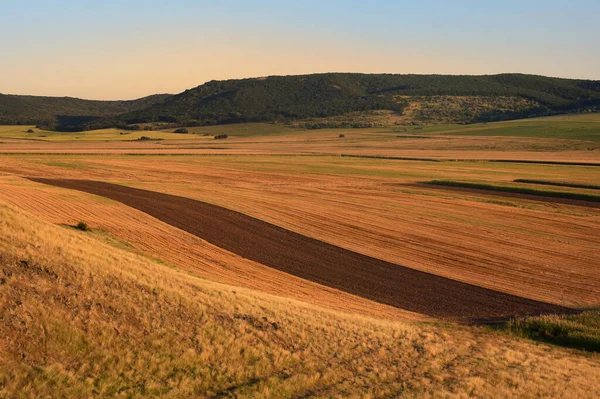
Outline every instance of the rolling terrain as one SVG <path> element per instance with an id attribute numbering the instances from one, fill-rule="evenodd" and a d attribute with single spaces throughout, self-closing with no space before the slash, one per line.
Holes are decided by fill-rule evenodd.
<path id="1" fill-rule="evenodd" d="M 597 348 L 597 309 L 600 305 L 600 211 L 594 198 L 600 197 L 600 121 L 595 113 L 480 124 L 321 129 L 258 123 L 187 127 L 188 133 L 174 133 L 174 128 L 152 131 L 98 130 L 64 133 L 23 126 L 0 126 L 0 360 L 11 366 L 0 370 L 0 397 L 22 392 L 29 396 L 96 396 L 319 397 L 344 396 L 366 397 L 422 396 L 585 397 L 598 391 L 599 354 L 580 351 Z M 518 316 L 502 331 L 469 322 Z M 573 350 L 535 343 L 531 339 L 569 345 Z M 72 228 L 81 221 L 89 227 L 84 232 Z"/>
<path id="2" fill-rule="evenodd" d="M 94 101 L 66 98 L 0 95 L 0 124 L 41 125 L 52 130 L 76 131 L 115 127 L 137 129 L 143 124 L 159 129 L 169 126 L 198 126 L 256 122 L 276 122 L 311 128 L 343 127 L 402 126 L 443 123 L 468 123 L 496 121 L 595 110 L 600 106 L 600 81 L 551 78 L 533 75 L 509 74 L 476 76 L 328 73 L 321 74 L 290 76 L 278 76 L 209 82 L 175 95 L 155 95 L 132 101 Z"/>
<path id="3" fill-rule="evenodd" d="M 433 324 L 410 324 L 342 313 L 246 289 L 207 281 L 98 240 L 92 234 L 46 223 L 24 212 L 2 204 L 0 208 L 0 361 L 0 396 L 7 397 L 232 397 L 392 397 L 397 396 L 444 397 L 587 397 L 597 391 L 600 372 L 598 357 L 486 331 Z"/>
<path id="4" fill-rule="evenodd" d="M 96 181 L 33 178 L 36 182 L 83 191 L 113 199 L 140 210 L 171 225 L 193 234 L 219 247 L 256 262 L 293 275 L 388 305 L 440 318 L 453 318 L 464 321 L 506 318 L 512 316 L 551 313 L 568 313 L 569 309 L 512 296 L 420 272 L 405 267 L 384 262 L 313 239 L 228 209 L 190 199 Z"/>

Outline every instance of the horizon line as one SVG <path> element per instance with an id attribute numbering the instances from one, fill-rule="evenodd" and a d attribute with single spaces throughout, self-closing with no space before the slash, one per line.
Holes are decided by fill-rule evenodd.
<path id="1" fill-rule="evenodd" d="M 335 74 L 382 75 L 420 76 L 467 76 L 478 77 L 508 75 L 514 75 L 535 76 L 556 79 L 591 81 L 600 81 L 600 79 L 595 79 L 571 77 L 555 76 L 529 73 L 515 72 L 508 72 L 481 74 L 425 73 L 396 73 L 384 72 L 380 73 L 364 72 L 312 72 L 314 73 L 294 74 L 278 74 L 258 76 L 252 76 L 240 78 L 218 79 L 213 79 L 207 80 L 195 86 L 190 87 L 179 92 L 173 93 L 152 93 L 139 97 L 124 99 L 100 99 L 88 98 L 66 95 L 46 95 L 28 94 L 6 93 L 0 92 L 0 95 L 8 96 L 31 97 L 54 98 L 66 98 L 87 101 L 112 102 L 134 101 L 157 95 L 165 95 L 174 96 L 185 92 L 211 82 L 222 82 L 238 80 L 246 80 L 267 78 L 276 77 L 288 77 Z"/>

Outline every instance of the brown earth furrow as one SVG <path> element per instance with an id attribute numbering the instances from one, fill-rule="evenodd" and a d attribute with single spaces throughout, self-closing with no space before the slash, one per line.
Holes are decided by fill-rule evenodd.
<path id="1" fill-rule="evenodd" d="M 467 187 L 450 186 L 425 183 L 408 184 L 407 186 L 418 187 L 422 187 L 427 186 L 437 190 L 442 190 L 465 193 L 476 194 L 480 194 L 500 197 L 513 198 L 552 203 L 563 204 L 595 208 L 600 208 L 600 203 L 592 201 L 546 196 L 531 194 L 516 193 L 490 189 L 483 189 Z"/>
<path id="2" fill-rule="evenodd" d="M 290 274 L 385 304 L 432 316 L 459 319 L 475 319 L 502 318 L 507 316 L 569 311 L 568 308 L 524 298 L 488 289 L 419 271 L 357 253 L 296 233 L 241 213 L 193 199 L 95 181 L 32 178 L 34 181 L 87 192 L 116 200 L 146 213 L 173 226 L 195 235 L 217 246 L 251 260 Z"/>

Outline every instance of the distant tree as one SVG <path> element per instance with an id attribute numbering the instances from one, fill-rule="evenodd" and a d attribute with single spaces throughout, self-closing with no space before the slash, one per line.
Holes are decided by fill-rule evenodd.
<path id="1" fill-rule="evenodd" d="M 174 133 L 183 134 L 187 134 L 188 132 L 189 131 L 185 128 L 179 128 L 175 130 L 174 129 Z"/>
<path id="2" fill-rule="evenodd" d="M 227 139 L 228 137 L 228 135 L 226 134 L 222 134 L 218 135 L 216 135 L 215 134 L 214 139 Z"/>
<path id="3" fill-rule="evenodd" d="M 345 136 L 345 134 L 339 134 L 339 138 L 344 138 Z"/>
<path id="4" fill-rule="evenodd" d="M 33 129 L 29 129 L 28 128 L 27 133 L 35 133 Z"/>

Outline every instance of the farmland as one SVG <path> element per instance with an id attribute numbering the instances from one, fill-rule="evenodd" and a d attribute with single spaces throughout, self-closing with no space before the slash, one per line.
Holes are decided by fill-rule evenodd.
<path id="1" fill-rule="evenodd" d="M 492 385 L 509 397 L 535 392 L 540 396 L 589 392 L 600 369 L 598 356 L 556 347 L 534 345 L 522 324 L 515 325 L 512 335 L 462 323 L 511 316 L 574 312 L 600 307 L 600 190 L 600 120 L 597 113 L 485 124 L 313 130 L 274 124 L 245 124 L 187 128 L 189 132 L 104 130 L 71 133 L 49 132 L 26 126 L 0 126 L 0 201 L 3 218 L 2 260 L 10 291 L 0 299 L 11 304 L 31 289 L 27 278 L 32 274 L 44 290 L 61 289 L 68 298 L 70 287 L 18 264 L 22 260 L 52 271 L 71 284 L 84 284 L 85 295 L 100 303 L 109 281 L 127 281 L 111 304 L 114 314 L 99 312 L 87 317 L 65 304 L 39 315 L 49 328 L 83 337 L 85 324 L 67 327 L 59 322 L 63 314 L 95 325 L 88 349 L 101 359 L 108 355 L 95 347 L 103 339 L 110 339 L 141 362 L 154 362 L 148 354 L 130 353 L 124 335 L 111 335 L 107 322 L 134 337 L 139 326 L 159 326 L 150 341 L 136 341 L 147 351 L 151 341 L 159 345 L 155 356 L 168 356 L 164 343 L 171 339 L 193 373 L 182 375 L 174 395 L 200 389 L 190 378 L 204 378 L 206 391 L 218 395 L 230 389 L 242 396 L 280 394 L 361 395 L 344 379 L 357 372 L 378 398 L 392 395 L 403 389 L 423 396 L 444 388 L 453 394 L 490 395 Z M 195 361 L 187 340 L 200 332 L 181 325 L 200 309 L 209 321 L 215 353 L 206 353 L 204 362 L 220 369 L 224 379 L 208 377 Z M 47 378 L 53 353 L 77 353 L 78 343 L 52 340 L 47 358 L 32 358 L 31 367 L 42 367 Z M 389 382 L 408 378 L 409 369 L 435 370 L 441 380 L 401 387 Z M 226 340 L 241 336 L 261 343 L 252 355 L 238 354 Z M 31 369 L 18 367 L 11 376 L 13 389 L 23 388 Z M 238 374 L 219 361 L 221 355 L 240 365 L 254 364 L 249 374 Z M 143 374 L 121 379 L 127 392 L 138 392 Z M 319 254 L 330 253 L 332 273 L 318 274 Z M 148 304 L 154 294 L 167 306 L 180 306 L 172 315 Z M 462 290 L 474 309 L 470 315 L 451 296 Z M 239 230 L 218 223 L 228 217 L 227 209 L 236 213 Z M 570 382 L 563 382 L 552 362 L 558 362 L 574 376 Z M 130 325 L 127 316 L 149 306 L 148 316 Z M 466 365 L 477 358 L 488 367 L 478 375 Z M 360 358 L 348 358 L 358 342 L 369 342 Z M 105 382 L 93 388 L 106 395 L 121 389 Z M 437 369 L 453 362 L 459 382 Z M 176 373 L 178 365 L 161 359 L 162 373 Z M 332 365 L 317 355 L 337 354 L 344 359 Z M 292 348 L 289 342 L 315 341 L 313 347 Z M 533 311 L 521 312 L 515 303 L 536 304 Z M 24 309 L 8 308 L 14 317 L 28 318 Z M 426 288 L 416 288 L 417 275 L 429 278 Z M 87 223 L 88 233 L 73 230 L 78 221 Z M 93 189 L 78 180 L 105 182 Z M 20 353 L 2 350 L 0 356 L 12 359 Z M 82 274 L 102 283 L 78 282 Z M 388 371 L 378 385 L 376 369 Z M 32 310 L 41 296 L 26 300 Z M 443 285 L 433 281 L 453 282 L 447 294 Z M 81 377 L 86 369 L 66 367 Z M 369 275 L 378 276 L 369 293 Z M 13 333 L 13 342 L 22 342 L 21 332 Z M 92 387 L 77 386 L 84 397 Z M 464 387 L 466 374 L 477 378 Z M 213 140 L 218 134 L 228 134 L 227 140 Z M 37 348 L 21 348 L 31 357 Z M 160 323 L 173 323 L 179 334 Z M 206 212 L 216 219 L 200 222 Z M 257 362 L 267 351 L 275 356 Z M 542 383 L 541 373 L 555 384 Z M 330 343 L 324 336 L 336 330 Z M 44 388 L 29 385 L 30 393 Z M 143 135 L 157 140 L 136 140 Z M 143 387 L 149 392 L 161 385 Z M 488 381 L 501 370 L 504 375 Z M 300 380 L 299 370 L 309 377 Z"/>

